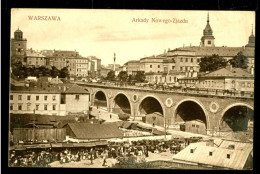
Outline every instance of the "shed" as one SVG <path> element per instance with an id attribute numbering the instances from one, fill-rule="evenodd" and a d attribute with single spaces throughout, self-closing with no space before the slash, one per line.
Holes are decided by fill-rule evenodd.
<path id="1" fill-rule="evenodd" d="M 98 124 L 80 123 L 69 123 L 63 127 L 66 128 L 67 132 L 67 136 L 68 135 L 74 138 L 81 139 L 87 139 L 85 140 L 94 139 L 100 139 L 119 138 L 123 138 L 123 132 L 120 130 L 118 128 L 115 124 Z"/>
<path id="2" fill-rule="evenodd" d="M 164 124 L 164 118 L 162 114 L 158 112 L 153 112 L 155 113 L 147 114 L 145 117 L 145 123 L 159 125 L 157 126 L 162 126 L 163 128 Z"/>
<path id="3" fill-rule="evenodd" d="M 194 120 L 186 121 L 185 126 L 185 130 L 186 132 L 190 132 L 200 134 L 206 134 L 206 124 L 202 121 L 198 119 Z"/>

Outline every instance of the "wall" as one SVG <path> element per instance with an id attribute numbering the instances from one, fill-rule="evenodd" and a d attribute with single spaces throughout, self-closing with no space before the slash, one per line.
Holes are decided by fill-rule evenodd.
<path id="1" fill-rule="evenodd" d="M 89 109 L 89 94 L 79 94 L 79 95 L 79 99 L 76 99 L 76 95 L 78 95 L 78 94 L 66 94 L 66 110 L 67 114 L 69 112 L 73 113 L 78 112 L 88 111 Z"/>
<path id="2" fill-rule="evenodd" d="M 34 113 L 34 108 L 36 114 L 55 115 L 60 115 L 59 109 L 60 107 L 60 94 L 54 94 L 56 93 L 51 94 L 47 94 L 27 93 L 18 93 L 10 92 L 10 95 L 13 95 L 13 100 L 10 100 L 10 106 L 13 105 L 13 110 L 10 110 L 10 113 Z M 22 96 L 22 100 L 18 100 L 18 96 L 20 95 Z M 22 110 L 18 110 L 18 106 L 20 105 L 22 106 Z M 30 99 L 31 100 L 27 100 L 27 96 L 31 96 Z M 53 105 L 57 106 L 56 107 L 55 110 L 53 110 Z M 36 100 L 36 96 L 39 96 L 39 100 Z M 47 105 L 47 110 L 44 109 L 44 106 Z M 39 107 L 37 111 L 36 105 L 39 105 Z M 47 96 L 47 100 L 44 99 L 44 96 Z M 54 99 L 53 97 L 55 97 L 55 101 Z"/>
<path id="3" fill-rule="evenodd" d="M 18 143 L 20 139 L 21 140 L 26 141 L 28 140 L 37 139 L 37 141 L 48 140 L 52 141 L 55 140 L 62 141 L 66 139 L 66 129 L 44 129 L 22 128 L 14 128 L 13 133 L 13 137 L 14 143 Z"/>

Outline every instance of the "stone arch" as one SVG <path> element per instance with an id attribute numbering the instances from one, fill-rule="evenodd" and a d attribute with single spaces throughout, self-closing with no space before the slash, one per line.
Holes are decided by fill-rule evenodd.
<path id="1" fill-rule="evenodd" d="M 184 99 L 178 102 L 175 107 L 173 117 L 174 115 L 174 120 L 175 120 L 177 113 L 178 107 L 183 103 L 188 101 L 193 102 L 200 106 L 200 107 L 204 113 L 206 121 L 206 129 L 209 129 L 210 127 L 210 121 L 209 116 L 207 110 L 206 110 L 204 105 L 199 101 L 197 99 L 191 98 L 186 98 L 188 99 Z"/>
<path id="2" fill-rule="evenodd" d="M 96 94 L 100 92 L 104 94 L 106 101 L 106 107 L 108 110 L 109 99 L 105 91 L 101 89 L 97 89 L 93 94 L 93 105 L 95 105 Z"/>
<path id="3" fill-rule="evenodd" d="M 117 93 L 116 94 L 113 98 L 112 105 L 113 108 L 115 108 L 116 102 L 117 101 L 115 101 L 118 96 L 121 95 L 125 96 L 127 99 L 129 103 L 130 108 L 130 112 L 131 116 L 133 112 L 132 113 L 133 106 L 132 105 L 131 98 L 124 92 L 121 91 Z"/>
<path id="4" fill-rule="evenodd" d="M 149 98 L 149 97 L 154 99 L 157 100 L 160 105 L 162 109 L 163 114 L 162 112 L 162 114 L 165 118 L 165 108 L 163 103 L 157 96 L 151 95 L 147 95 L 143 97 L 142 97 L 137 107 L 137 111 L 138 115 L 141 115 L 140 111 L 140 107 L 142 103 L 145 99 Z"/>
<path id="5" fill-rule="evenodd" d="M 246 107 L 252 110 L 253 112 L 254 110 L 254 106 L 251 105 L 246 103 L 234 103 L 230 105 L 229 105 L 224 109 L 220 115 L 220 117 L 218 121 L 218 127 L 220 130 L 222 126 L 221 123 L 223 120 L 226 113 L 231 109 L 235 107 L 240 107 L 238 106 Z"/>

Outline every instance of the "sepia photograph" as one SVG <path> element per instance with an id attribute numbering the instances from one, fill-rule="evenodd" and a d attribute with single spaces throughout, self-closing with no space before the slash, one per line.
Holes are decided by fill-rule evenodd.
<path id="1" fill-rule="evenodd" d="M 255 11 L 174 10 L 123 10 L 101 9 L 71 9 L 11 8 L 10 43 L 10 80 L 9 103 L 9 138 L 8 167 L 63 168 L 92 168 L 137 169 L 233 170 L 253 170 L 253 145 L 254 121 Z"/>

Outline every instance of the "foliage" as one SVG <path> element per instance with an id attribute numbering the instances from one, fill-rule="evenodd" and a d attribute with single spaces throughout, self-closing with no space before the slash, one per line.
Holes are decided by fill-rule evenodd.
<path id="1" fill-rule="evenodd" d="M 113 81 L 114 81 L 116 76 L 115 77 L 115 72 L 111 70 L 112 71 L 108 72 L 106 79 L 106 80 Z"/>
<path id="2" fill-rule="evenodd" d="M 133 80 L 134 80 L 134 76 L 130 74 L 128 77 L 127 81 L 130 82 Z"/>
<path id="3" fill-rule="evenodd" d="M 241 51 L 237 54 L 237 55 L 232 58 L 234 59 L 229 60 L 229 62 L 232 66 L 233 67 L 245 69 L 248 68 L 248 58 L 246 56 L 245 57 Z"/>
<path id="4" fill-rule="evenodd" d="M 202 72 L 209 71 L 214 71 L 220 68 L 224 68 L 226 66 L 227 62 L 222 57 L 218 57 L 220 56 L 214 54 L 214 55 L 207 57 L 201 58 L 201 62 L 199 63 L 200 67 L 200 71 Z"/>
<path id="5" fill-rule="evenodd" d="M 128 78 L 128 75 L 126 71 L 120 71 L 120 73 L 118 75 L 118 79 L 121 81 L 126 82 Z"/>
<path id="6" fill-rule="evenodd" d="M 120 113 L 118 116 L 120 120 L 127 121 L 128 120 L 130 116 L 129 115 L 124 113 Z"/>
<path id="7" fill-rule="evenodd" d="M 60 78 L 69 78 L 70 74 L 69 75 L 69 71 L 67 67 L 65 67 L 61 69 L 60 74 Z"/>
<path id="8" fill-rule="evenodd" d="M 144 82 L 145 80 L 145 75 L 143 71 L 138 71 L 136 74 L 134 79 L 138 82 Z"/>
<path id="9" fill-rule="evenodd" d="M 66 67 L 60 70 L 59 70 L 55 67 L 54 66 L 50 69 L 44 66 L 36 67 L 28 67 L 24 66 L 21 62 L 17 62 L 12 64 L 12 76 L 16 76 L 19 79 L 23 79 L 28 77 L 29 76 L 35 76 L 38 78 L 44 76 L 50 76 L 54 78 L 58 76 L 58 77 L 63 78 L 69 77 L 69 71 Z"/>

